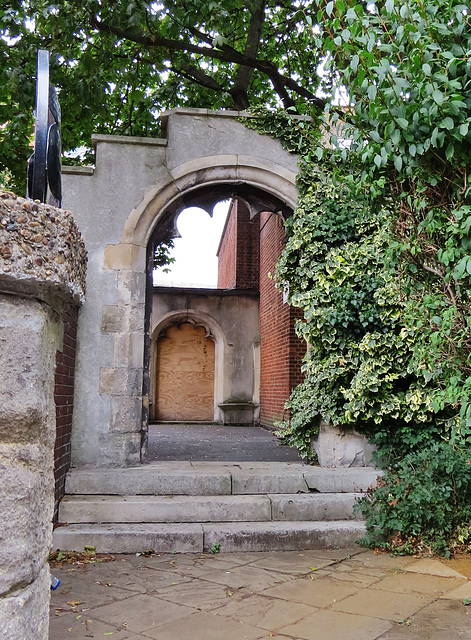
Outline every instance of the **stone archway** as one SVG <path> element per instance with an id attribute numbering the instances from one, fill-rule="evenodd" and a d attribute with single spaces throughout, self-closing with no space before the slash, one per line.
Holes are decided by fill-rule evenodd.
<path id="1" fill-rule="evenodd" d="M 83 233 L 89 254 L 87 302 L 82 309 L 79 327 L 72 457 L 75 466 L 126 466 L 140 462 L 141 436 L 149 401 L 146 384 L 147 367 L 144 363 L 146 280 L 149 243 L 155 234 L 171 232 L 176 214 L 183 208 L 194 204 L 207 209 L 224 194 L 244 196 L 253 214 L 263 211 L 288 211 L 294 207 L 297 196 L 296 186 L 297 158 L 283 149 L 278 141 L 248 130 L 234 118 L 239 114 L 199 110 L 176 110 L 164 116 L 165 139 L 147 139 L 95 136 L 96 168 L 66 168 L 64 177 L 64 206 L 73 212 Z"/>

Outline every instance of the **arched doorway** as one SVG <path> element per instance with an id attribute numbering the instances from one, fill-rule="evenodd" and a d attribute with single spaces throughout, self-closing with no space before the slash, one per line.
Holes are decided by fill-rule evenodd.
<path id="1" fill-rule="evenodd" d="M 213 421 L 214 417 L 215 346 L 214 341 L 202 326 L 197 326 L 189 321 L 176 325 L 170 326 L 159 334 L 156 346 L 157 353 L 156 364 L 156 407 L 155 418 L 160 421 Z"/>
<path id="2" fill-rule="evenodd" d="M 178 339 L 172 356 L 164 343 L 156 350 L 164 354 L 165 362 L 158 355 L 154 418 L 159 423 L 166 421 L 217 421 L 225 425 L 256 426 L 261 423 L 269 427 L 285 417 L 284 404 L 293 387 L 294 371 L 300 369 L 300 358 L 294 352 L 294 320 L 291 309 L 282 302 L 270 276 L 282 248 L 284 233 L 283 219 L 290 211 L 284 204 L 259 189 L 245 185 L 220 184 L 216 187 L 204 186 L 193 190 L 185 197 L 185 205 L 198 204 L 209 213 L 222 196 L 231 196 L 231 204 L 219 249 L 224 255 L 223 262 L 227 268 L 219 271 L 218 288 L 212 295 L 200 291 L 200 302 L 186 290 L 183 302 L 192 313 L 201 303 L 213 317 L 217 317 L 233 348 L 231 361 L 225 363 L 224 370 L 226 389 L 212 416 L 209 409 L 211 398 L 207 387 L 197 403 L 191 392 L 191 379 L 196 380 L 197 373 L 196 360 L 191 370 L 182 371 L 178 351 L 187 347 Z M 177 221 L 182 205 L 174 202 L 174 207 L 168 207 L 155 226 L 148 243 L 148 266 L 155 247 L 176 235 Z M 248 326 L 246 316 L 241 307 L 250 295 L 255 295 L 257 308 L 256 329 Z M 222 312 L 222 305 L 231 307 L 229 323 Z M 181 383 L 181 374 L 188 380 L 188 393 Z M 232 333 L 236 325 L 246 340 Z M 237 295 L 228 300 L 222 296 L 229 291 Z M 149 301 L 148 308 L 155 312 L 155 303 Z M 206 411 L 200 411 L 199 402 L 206 404 Z M 156 429 L 150 428 L 150 434 L 155 438 Z M 167 296 L 159 292 L 161 300 Z"/>
<path id="3" fill-rule="evenodd" d="M 152 305 L 152 248 L 164 238 L 172 235 L 176 216 L 187 206 L 199 206 L 210 212 L 214 203 L 228 197 L 240 197 L 247 203 L 252 220 L 259 213 L 269 212 L 272 220 L 263 228 L 266 235 L 271 223 L 290 214 L 297 200 L 296 180 L 297 158 L 283 149 L 278 141 L 246 129 L 231 113 L 191 112 L 177 110 L 163 116 L 162 138 L 139 140 L 108 136 L 95 136 L 96 156 L 95 167 L 69 168 L 64 179 L 65 207 L 73 211 L 82 231 L 89 254 L 87 298 L 80 315 L 76 378 L 76 391 L 72 445 L 74 466 L 130 466 L 145 458 L 149 405 L 152 386 L 150 376 L 150 320 L 148 312 Z M 224 390 L 223 397 L 218 399 L 220 412 L 229 411 L 224 405 L 240 400 Z M 224 356 L 238 370 L 238 362 L 231 360 L 231 338 Z M 167 311 L 187 309 L 180 304 Z M 256 353 L 259 345 L 254 342 L 253 349 Z"/>

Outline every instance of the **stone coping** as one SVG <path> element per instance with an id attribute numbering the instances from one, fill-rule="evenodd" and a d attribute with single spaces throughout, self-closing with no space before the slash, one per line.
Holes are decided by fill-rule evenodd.
<path id="1" fill-rule="evenodd" d="M 0 291 L 38 297 L 46 297 L 52 294 L 77 303 L 84 301 L 87 255 L 84 242 L 77 225 L 71 213 L 53 206 L 20 197 L 11 192 L 0 192 Z"/>
<path id="2" fill-rule="evenodd" d="M 95 166 L 78 166 L 72 165 L 70 166 L 66 165 L 62 165 L 61 172 L 63 174 L 86 175 L 93 175 L 95 170 Z"/>
<path id="3" fill-rule="evenodd" d="M 97 143 L 102 142 L 106 143 L 136 145 L 159 146 L 167 146 L 167 138 L 157 138 L 133 136 L 112 135 L 106 134 L 93 134 L 91 138 L 93 147 L 96 148 Z"/>

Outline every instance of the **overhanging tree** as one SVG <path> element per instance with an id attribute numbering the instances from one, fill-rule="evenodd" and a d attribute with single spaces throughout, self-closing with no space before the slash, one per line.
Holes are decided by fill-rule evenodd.
<path id="1" fill-rule="evenodd" d="M 0 169 L 7 167 L 13 174 L 16 186 L 21 183 L 32 125 L 31 111 L 34 101 L 35 52 L 38 46 L 52 51 L 51 80 L 59 88 L 63 114 L 63 146 L 66 151 L 88 143 L 92 132 L 132 135 L 159 135 L 158 115 L 162 110 L 176 106 L 243 109 L 257 104 L 278 105 L 300 111 L 306 110 L 306 104 L 324 105 L 317 96 L 319 52 L 312 37 L 311 1 L 307 0 L 192 0 L 153 2 L 138 0 L 65 0 L 57 3 L 44 0 L 17 0 L 0 9 Z"/>

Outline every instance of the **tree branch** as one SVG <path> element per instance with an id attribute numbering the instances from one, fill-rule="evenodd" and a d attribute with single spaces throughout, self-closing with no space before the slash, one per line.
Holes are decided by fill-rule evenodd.
<path id="1" fill-rule="evenodd" d="M 244 54 L 251 58 L 256 58 L 263 28 L 265 17 L 265 8 L 266 4 L 265 0 L 254 0 L 253 5 Z M 233 86 L 230 91 L 236 109 L 241 110 L 247 109 L 249 105 L 248 92 L 249 83 L 254 69 L 245 65 L 240 65 L 237 71 Z"/>
<path id="2" fill-rule="evenodd" d="M 91 17 L 91 26 L 101 32 L 112 34 L 119 38 L 131 41 L 149 48 L 163 48 L 170 52 L 177 51 L 199 55 L 229 63 L 237 64 L 258 70 L 267 76 L 271 81 L 276 91 L 280 90 L 283 94 L 279 94 L 281 99 L 287 99 L 286 89 L 290 90 L 312 102 L 321 108 L 325 107 L 325 101 L 317 97 L 312 92 L 298 84 L 295 80 L 280 73 L 275 65 L 270 60 L 261 60 L 241 53 L 225 44 L 219 49 L 212 47 L 202 46 L 166 38 L 155 33 L 150 36 L 130 32 L 98 20 L 96 16 Z"/>
<path id="3" fill-rule="evenodd" d="M 181 64 L 179 68 L 173 67 L 173 71 L 180 74 L 189 79 L 194 81 L 201 86 L 205 87 L 220 93 L 224 90 L 224 87 L 213 78 L 205 73 L 195 66 L 187 64 Z"/>

